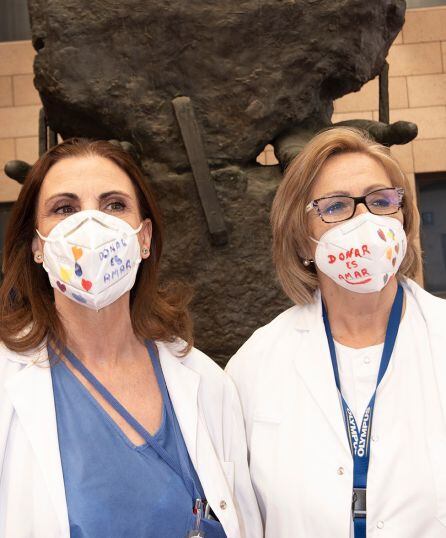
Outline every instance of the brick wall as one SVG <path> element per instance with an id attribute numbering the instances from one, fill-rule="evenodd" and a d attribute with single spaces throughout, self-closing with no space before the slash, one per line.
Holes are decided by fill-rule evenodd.
<path id="1" fill-rule="evenodd" d="M 392 151 L 411 181 L 414 182 L 414 172 L 425 172 L 446 171 L 446 6 L 407 10 L 406 21 L 402 31 L 398 36 L 389 51 L 388 60 L 390 66 L 389 77 L 390 121 L 406 120 L 418 123 L 419 135 L 412 143 L 402 146 L 393 146 Z M 378 93 L 378 79 L 374 79 L 362 87 L 360 91 L 343 97 L 335 102 L 335 111 L 333 122 L 343 121 L 349 119 L 378 119 L 379 98 Z M 276 164 L 272 146 L 267 146 L 264 153 L 257 159 L 263 164 Z"/>
<path id="2" fill-rule="evenodd" d="M 3 171 L 4 164 L 9 160 L 20 159 L 31 163 L 35 161 L 38 155 L 38 140 L 37 135 L 40 104 L 39 96 L 33 85 L 33 64 L 34 52 L 30 41 L 0 43 L 0 202 L 16 200 L 20 187 L 18 183 L 6 177 Z"/>
<path id="3" fill-rule="evenodd" d="M 402 146 L 393 146 L 392 151 L 409 177 L 413 181 L 414 173 L 446 171 L 446 7 L 436 7 L 409 10 L 406 15 L 406 21 L 402 31 L 390 49 L 388 60 L 390 66 L 389 75 L 390 121 L 407 120 L 418 124 L 419 134 L 412 143 Z M 375 79 L 364 86 L 360 92 L 348 95 L 335 102 L 335 114 L 333 122 L 356 117 L 378 119 L 378 81 Z"/>
<path id="4" fill-rule="evenodd" d="M 392 46 L 388 58 L 390 66 L 389 90 L 390 96 L 390 118 L 392 122 L 402 119 L 418 123 L 419 134 L 416 140 L 404 146 L 393 146 L 392 151 L 413 183 L 415 172 L 446 171 L 446 7 L 439 7 L 407 10 L 404 28 Z M 37 134 L 39 97 L 33 86 L 32 65 L 34 54 L 30 41 L 0 44 L 0 201 L 12 201 L 17 197 L 19 186 L 3 174 L 4 162 L 14 158 L 34 162 L 37 157 Z M 374 79 L 364 86 L 359 92 L 345 96 L 335 102 L 334 122 L 354 118 L 378 119 L 378 80 Z M 272 146 L 268 146 L 258 159 L 263 164 L 276 164 Z"/>

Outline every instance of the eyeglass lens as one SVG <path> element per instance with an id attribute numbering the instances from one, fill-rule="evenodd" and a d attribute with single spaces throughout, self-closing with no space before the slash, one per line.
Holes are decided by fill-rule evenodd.
<path id="1" fill-rule="evenodd" d="M 322 218 L 325 222 L 330 223 L 346 220 L 352 217 L 355 211 L 355 202 L 354 198 L 343 196 L 335 196 L 333 197 L 322 198 L 317 201 L 317 207 Z M 365 196 L 365 204 L 370 212 L 377 215 L 389 215 L 397 212 L 401 205 L 401 196 L 396 188 L 380 189 Z"/>

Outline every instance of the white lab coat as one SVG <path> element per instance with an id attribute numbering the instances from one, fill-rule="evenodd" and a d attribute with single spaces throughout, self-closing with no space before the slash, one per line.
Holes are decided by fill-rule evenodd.
<path id="1" fill-rule="evenodd" d="M 70 534 L 59 448 L 51 377 L 46 349 L 26 355 L 16 354 L 0 344 L 0 538 L 68 538 Z M 192 349 L 185 358 L 177 358 L 173 345 L 157 342 L 163 373 L 191 459 L 197 471 L 208 500 L 223 526 L 228 538 L 260 538 L 262 534 L 260 517 L 247 466 L 245 433 L 239 400 L 232 382 L 218 366 L 196 349 Z"/>
<path id="2" fill-rule="evenodd" d="M 241 398 L 246 428 L 251 477 L 260 506 L 266 538 L 346 538 L 350 537 L 353 466 L 321 314 L 320 293 L 314 303 L 302 307 L 294 306 L 254 333 L 228 364 L 227 370 L 235 382 Z M 378 390 L 372 429 L 372 443 L 367 492 L 367 538 L 446 538 L 446 302 L 429 294 L 409 279 L 403 285 L 421 321 L 405 343 L 398 335 L 399 356 L 397 361 L 392 360 Z"/>

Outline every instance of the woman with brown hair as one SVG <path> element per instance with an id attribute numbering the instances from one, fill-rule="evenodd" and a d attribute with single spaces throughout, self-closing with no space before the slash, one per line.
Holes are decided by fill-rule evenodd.
<path id="1" fill-rule="evenodd" d="M 13 211 L 6 235 L 0 303 L 0 536 L 9 538 L 170 537 L 260 537 L 260 518 L 249 477 L 240 404 L 230 379 L 208 358 L 193 347 L 191 322 L 187 309 L 189 294 L 179 287 L 161 287 L 157 280 L 162 247 L 161 223 L 158 209 L 137 165 L 124 150 L 107 142 L 72 139 L 49 150 L 31 169 Z"/>
<path id="2" fill-rule="evenodd" d="M 291 163 L 276 194 L 271 213 L 274 259 L 280 283 L 294 305 L 252 336 L 229 362 L 228 369 L 237 386 L 244 411 L 252 481 L 258 498 L 267 537 L 363 538 L 367 536 L 399 538 L 446 538 L 446 302 L 427 293 L 412 280 L 421 265 L 417 242 L 418 212 L 406 178 L 389 150 L 354 129 L 334 128 L 318 134 Z"/>

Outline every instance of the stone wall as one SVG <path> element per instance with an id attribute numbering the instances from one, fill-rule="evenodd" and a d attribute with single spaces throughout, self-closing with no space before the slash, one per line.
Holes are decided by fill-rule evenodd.
<path id="1" fill-rule="evenodd" d="M 402 119 L 414 121 L 419 125 L 419 134 L 415 141 L 404 146 L 395 146 L 391 149 L 413 181 L 414 173 L 446 171 L 446 6 L 419 9 L 409 9 L 406 13 L 406 21 L 403 29 L 391 47 L 388 59 L 390 64 L 390 95 L 391 121 Z M 32 65 L 34 54 L 30 41 L 0 43 L 0 202 L 15 200 L 19 191 L 19 186 L 4 176 L 3 169 L 5 161 L 16 158 L 32 162 L 37 156 L 37 124 L 39 97 L 33 85 Z M 333 122 L 353 118 L 378 119 L 378 82 L 376 78 L 365 85 L 359 92 L 350 94 L 336 101 Z M 268 145 L 257 160 L 262 164 L 270 165 L 276 163 L 272 147 Z"/>
<path id="2" fill-rule="evenodd" d="M 253 264 L 248 253 L 253 249 L 269 257 L 269 233 L 265 228 L 263 235 L 257 236 L 256 231 L 267 222 L 267 211 L 281 175 L 276 168 L 273 179 L 253 168 L 242 170 L 228 165 L 213 176 L 231 236 L 231 244 L 217 252 L 210 249 L 208 238 L 201 232 L 205 227 L 192 178 L 186 174 L 182 176 L 171 173 L 170 182 L 183 196 L 184 207 L 193 207 L 194 211 L 184 212 L 184 221 L 180 223 L 173 217 L 183 208 L 171 206 L 165 184 L 155 182 L 158 197 L 165 211 L 167 222 L 177 222 L 169 232 L 165 266 L 168 274 L 183 276 L 173 252 L 181 252 L 185 266 L 190 267 L 187 278 L 200 289 L 194 307 L 202 313 L 197 323 L 197 345 L 217 359 L 221 350 L 233 350 L 255 327 L 269 320 L 273 311 L 279 311 L 286 302 L 277 287 L 273 289 L 264 284 L 273 280 L 272 268 L 267 264 L 255 268 L 248 279 L 231 280 L 231 286 L 219 281 L 224 257 L 228 274 L 247 273 L 242 268 Z M 416 172 L 446 171 L 446 7 L 408 10 L 404 28 L 392 46 L 388 58 L 390 65 L 390 92 L 391 122 L 400 119 L 417 122 L 420 134 L 410 145 L 394 146 L 392 150 L 413 183 Z M 37 121 L 39 106 L 39 98 L 32 84 L 32 61 L 34 54 L 30 42 L 0 43 L 0 165 L 2 169 L 5 161 L 16 158 L 32 162 L 37 158 Z M 378 119 L 378 81 L 374 79 L 357 92 L 335 101 L 334 122 L 352 118 Z M 19 191 L 19 186 L 0 174 L 0 201 L 13 201 Z M 215 305 L 235 301 L 242 295 L 247 299 L 240 302 L 238 317 L 246 322 L 235 326 L 228 308 L 215 309 Z M 274 152 L 270 146 L 258 158 L 258 162 L 266 165 L 275 164 Z M 183 229 L 192 233 L 196 227 L 195 241 L 184 245 Z M 263 285 L 265 292 L 259 301 L 250 299 Z M 242 214 L 245 226 L 239 225 Z M 220 358 L 227 357 L 226 351 Z"/>
<path id="3" fill-rule="evenodd" d="M 393 146 L 392 150 L 406 172 L 413 181 L 414 173 L 446 171 L 446 6 L 418 9 L 409 9 L 406 13 L 406 21 L 403 29 L 392 45 L 388 58 L 390 65 L 390 97 L 391 121 L 402 119 L 416 122 L 420 130 L 417 138 L 412 142 L 403 146 Z M 16 200 L 20 186 L 3 175 L 4 162 L 13 159 L 21 159 L 31 162 L 37 158 L 37 124 L 39 96 L 33 85 L 32 63 L 34 58 L 34 51 L 30 41 L 0 43 L 0 202 Z M 334 122 L 353 118 L 378 119 L 378 79 L 364 85 L 359 92 L 353 93 L 335 101 Z M 271 165 L 276 163 L 272 146 L 267 146 L 258 159 L 261 164 Z"/>

